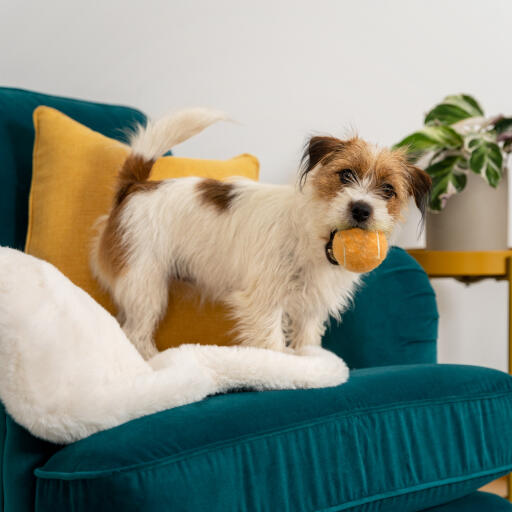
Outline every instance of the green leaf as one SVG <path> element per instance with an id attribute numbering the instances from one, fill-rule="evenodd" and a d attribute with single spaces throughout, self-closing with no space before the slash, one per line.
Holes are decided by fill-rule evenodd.
<path id="1" fill-rule="evenodd" d="M 473 148 L 469 162 L 471 170 L 477 174 L 481 175 L 492 187 L 496 188 L 500 182 L 502 174 L 503 158 L 500 148 L 497 144 L 483 139 L 480 139 L 479 143 L 472 146 Z"/>
<path id="2" fill-rule="evenodd" d="M 504 133 L 512 130 L 512 118 L 501 118 L 496 122 L 495 127 L 496 130 L 498 134 Z"/>
<path id="3" fill-rule="evenodd" d="M 496 132 L 498 141 L 504 141 L 506 142 L 512 139 L 512 118 L 502 118 L 496 122 L 495 127 Z"/>
<path id="4" fill-rule="evenodd" d="M 394 148 L 404 147 L 412 159 L 416 159 L 428 152 L 443 149 L 457 149 L 462 147 L 463 143 L 462 137 L 449 126 L 427 126 L 421 130 L 414 133 L 406 137 L 394 146 Z"/>
<path id="5" fill-rule="evenodd" d="M 468 148 L 472 149 L 479 145 L 481 143 L 481 139 L 477 137 L 470 139 L 468 143 Z"/>
<path id="6" fill-rule="evenodd" d="M 472 117 L 472 115 L 463 109 L 455 105 L 443 103 L 433 108 L 426 116 L 424 121 L 426 125 L 438 124 L 445 125 L 451 125 L 459 121 Z"/>
<path id="7" fill-rule="evenodd" d="M 445 98 L 442 103 L 436 106 L 425 116 L 425 125 L 435 125 L 439 124 L 444 125 L 451 125 L 468 118 L 479 116 L 483 116 L 483 111 L 476 101 L 471 97 L 467 95 L 452 95 Z"/>
<path id="8" fill-rule="evenodd" d="M 464 189 L 467 181 L 467 176 L 461 169 L 464 165 L 464 157 L 458 156 L 449 156 L 431 165 L 425 169 L 432 179 L 432 186 L 429 206 L 432 211 L 441 211 L 444 207 L 448 198 Z"/>
<path id="9" fill-rule="evenodd" d="M 446 97 L 442 102 L 456 106 L 462 109 L 470 114 L 470 117 L 477 117 L 484 116 L 484 111 L 478 103 L 472 96 L 461 94 L 457 95 L 451 95 Z"/>

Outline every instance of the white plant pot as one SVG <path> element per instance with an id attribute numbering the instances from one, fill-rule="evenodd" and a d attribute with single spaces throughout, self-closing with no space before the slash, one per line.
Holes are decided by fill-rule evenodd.
<path id="1" fill-rule="evenodd" d="M 460 193 L 449 198 L 443 211 L 439 213 L 428 213 L 426 221 L 426 246 L 428 250 L 469 251 L 503 250 L 508 248 L 508 186 L 506 176 L 495 190 L 491 187 L 479 176 L 469 171 L 466 188 Z"/>

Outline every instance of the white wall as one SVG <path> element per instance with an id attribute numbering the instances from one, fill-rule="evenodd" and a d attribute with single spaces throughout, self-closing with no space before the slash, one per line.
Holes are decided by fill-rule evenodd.
<path id="1" fill-rule="evenodd" d="M 389 145 L 421 125 L 424 111 L 448 93 L 467 92 L 475 94 L 489 113 L 512 113 L 510 56 L 512 4 L 509 0 L 415 0 L 331 0 L 302 1 L 292 0 L 249 2 L 230 0 L 128 2 L 120 0 L 88 2 L 0 0 L 0 83 L 64 95 L 136 105 L 153 116 L 182 106 L 207 105 L 223 109 L 241 123 L 219 125 L 175 150 L 180 155 L 222 159 L 248 150 L 260 157 L 262 181 L 287 182 L 293 178 L 305 135 L 314 132 L 329 132 L 342 136 L 347 129 L 356 128 L 364 138 Z M 468 288 L 450 281 L 435 282 L 441 311 L 440 358 L 444 361 L 460 361 L 505 368 L 506 344 L 506 286 L 488 281 Z M 408 247 L 422 245 L 416 236 L 417 218 L 413 215 L 398 241 Z"/>

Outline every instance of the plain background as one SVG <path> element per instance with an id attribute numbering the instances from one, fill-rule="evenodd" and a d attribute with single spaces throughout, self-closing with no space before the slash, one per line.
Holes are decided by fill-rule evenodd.
<path id="1" fill-rule="evenodd" d="M 245 1 L 227 0 L 130 2 L 126 0 L 75 2 L 64 0 L 28 1 L 0 0 L 0 84 L 81 98 L 137 106 L 154 117 L 184 106 L 211 106 L 224 110 L 239 123 L 218 125 L 176 149 L 177 155 L 210 158 L 226 158 L 248 151 L 260 158 L 262 182 L 292 183 L 305 137 L 313 133 L 329 133 L 342 136 L 355 130 L 365 138 L 388 146 L 420 126 L 425 112 L 447 94 L 463 92 L 475 95 L 487 113 L 512 114 L 511 43 L 512 2 L 508 0 L 386 0 Z M 507 350 L 507 285 L 488 281 L 466 287 L 450 280 L 434 281 L 441 313 L 439 356 L 441 361 L 479 364 L 505 369 Z M 413 211 L 397 241 L 404 247 L 422 247 L 424 236 L 417 237 L 418 215 Z"/>

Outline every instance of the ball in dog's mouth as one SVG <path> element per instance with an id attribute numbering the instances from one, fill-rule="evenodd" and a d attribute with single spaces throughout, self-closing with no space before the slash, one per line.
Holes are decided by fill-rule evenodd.
<path id="1" fill-rule="evenodd" d="M 336 230 L 331 233 L 330 238 L 325 247 L 326 256 L 329 262 L 334 265 L 340 265 L 344 267 L 348 270 L 357 273 L 366 273 L 376 268 L 386 257 L 388 248 L 387 239 L 384 233 L 376 231 L 370 231 L 359 228 L 353 228 L 340 231 Z"/>

